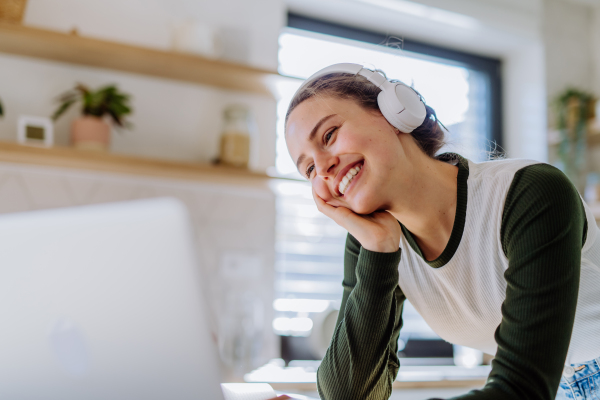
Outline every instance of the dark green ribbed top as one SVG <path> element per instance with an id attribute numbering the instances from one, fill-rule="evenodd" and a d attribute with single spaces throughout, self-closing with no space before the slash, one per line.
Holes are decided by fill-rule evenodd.
<path id="1" fill-rule="evenodd" d="M 506 298 L 502 306 L 502 321 L 495 333 L 498 349 L 485 387 L 452 399 L 457 400 L 512 400 L 539 399 L 550 400 L 555 398 L 571 336 L 577 300 L 582 247 L 586 240 L 587 223 L 582 202 L 575 188 L 562 172 L 547 164 L 535 164 L 520 169 L 515 175 L 508 191 L 502 215 L 501 232 L 502 250 L 510 262 L 504 276 L 507 282 Z M 353 236 L 348 235 L 344 261 L 343 295 L 339 317 L 330 346 L 317 372 L 318 391 L 323 400 L 373 400 L 388 399 L 400 366 L 397 343 L 402 323 L 401 313 L 405 297 L 398 283 L 398 267 L 401 257 L 401 249 L 393 253 L 378 253 L 363 249 Z M 458 158 L 456 217 L 448 244 L 438 259 L 426 263 L 435 268 L 443 266 L 453 257 L 462 237 L 467 213 L 468 163 L 463 157 L 443 154 L 440 159 Z M 403 233 L 414 251 L 422 256 L 421 250 L 408 230 L 402 225 Z"/>

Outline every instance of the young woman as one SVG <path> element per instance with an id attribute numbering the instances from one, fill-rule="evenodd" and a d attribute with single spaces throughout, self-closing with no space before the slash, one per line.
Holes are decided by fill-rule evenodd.
<path id="1" fill-rule="evenodd" d="M 309 78 L 294 96 L 286 116 L 286 138 L 288 149 L 300 172 L 311 182 L 317 208 L 348 231 L 344 264 L 343 298 L 335 332 L 317 375 L 318 391 L 323 400 L 388 399 L 399 368 L 397 342 L 402 322 L 402 303 L 407 298 L 437 334 L 447 341 L 496 354 L 486 386 L 458 398 L 463 399 L 509 399 L 600 398 L 600 239 L 593 215 L 564 174 L 552 166 L 531 160 L 500 160 L 476 163 L 455 154 L 436 154 L 442 148 L 444 135 L 433 109 L 425 105 L 415 91 L 398 82 L 389 82 L 376 72 L 341 64 L 322 71 Z"/>

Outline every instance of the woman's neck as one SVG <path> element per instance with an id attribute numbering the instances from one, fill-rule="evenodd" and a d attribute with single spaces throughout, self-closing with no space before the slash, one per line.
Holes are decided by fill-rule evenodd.
<path id="1" fill-rule="evenodd" d="M 458 167 L 429 157 L 422 152 L 409 134 L 401 139 L 404 150 L 406 167 L 396 175 L 402 184 L 393 186 L 397 193 L 393 194 L 393 201 L 388 211 L 410 231 L 422 252 L 425 260 L 430 261 L 439 257 L 445 248 L 451 236 L 456 213 L 457 183 Z"/>

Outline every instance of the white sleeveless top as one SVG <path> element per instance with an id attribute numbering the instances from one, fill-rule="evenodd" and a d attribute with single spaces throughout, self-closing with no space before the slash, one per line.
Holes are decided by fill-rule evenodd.
<path id="1" fill-rule="evenodd" d="M 540 163 L 532 160 L 509 159 L 476 163 L 468 160 L 469 169 L 466 217 L 463 234 L 455 253 L 448 263 L 439 268 L 430 267 L 412 248 L 403 234 L 401 238 L 402 257 L 399 266 L 399 285 L 406 297 L 434 331 L 447 342 L 470 347 L 494 355 L 497 349 L 494 334 L 502 319 L 501 306 L 505 298 L 507 285 L 503 275 L 508 267 L 508 260 L 502 248 L 500 231 L 505 199 L 516 172 L 526 166 Z M 565 364 L 586 362 L 600 356 L 600 234 L 595 219 L 588 206 L 584 202 L 588 231 L 582 251 L 580 283 L 574 327 Z"/>

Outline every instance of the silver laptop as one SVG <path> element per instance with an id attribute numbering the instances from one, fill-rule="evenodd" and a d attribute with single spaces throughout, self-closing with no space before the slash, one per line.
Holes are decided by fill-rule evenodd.
<path id="1" fill-rule="evenodd" d="M 87 400 L 179 400 L 222 399 L 217 356 L 207 323 L 205 301 L 202 294 L 202 278 L 195 257 L 191 231 L 186 211 L 180 203 L 170 198 L 14 214 L 0 216 L 0 399 Z"/>

